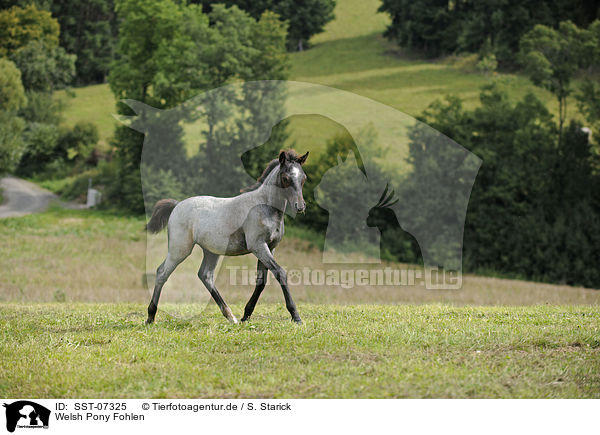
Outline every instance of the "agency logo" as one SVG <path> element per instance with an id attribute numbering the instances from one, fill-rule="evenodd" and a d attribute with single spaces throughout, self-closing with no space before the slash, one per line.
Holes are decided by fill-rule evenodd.
<path id="1" fill-rule="evenodd" d="M 433 128 L 394 108 L 353 93 L 316 84 L 288 81 L 234 82 L 203 93 L 168 109 L 159 109 L 134 100 L 121 100 L 123 113 L 118 119 L 132 129 L 144 134 L 140 165 L 140 176 L 147 217 L 151 216 L 158 201 L 168 198 L 236 198 L 234 211 L 217 211 L 228 201 L 208 199 L 210 206 L 195 206 L 194 210 L 212 210 L 203 222 L 203 244 L 216 255 L 210 263 L 203 262 L 202 250 L 182 244 L 177 253 L 165 263 L 159 280 L 153 279 L 158 266 L 166 259 L 167 232 L 147 235 L 145 284 L 152 295 L 164 294 L 169 302 L 209 302 L 210 293 L 198 291 L 197 264 L 204 264 L 212 277 L 217 278 L 221 254 L 229 266 L 237 252 L 249 251 L 246 231 L 256 212 L 275 209 L 293 218 L 306 207 L 294 207 L 292 184 L 280 180 L 279 168 L 290 168 L 287 157 L 278 162 L 280 151 L 292 147 L 305 155 L 310 150 L 310 157 L 303 170 L 307 181 L 302 194 L 309 203 L 307 214 L 299 219 L 316 232 L 325 229 L 322 256 L 312 256 L 307 263 L 289 265 L 318 271 L 342 267 L 362 273 L 365 263 L 382 264 L 383 227 L 388 230 L 387 242 L 397 254 L 422 259 L 425 288 L 454 290 L 462 288 L 463 232 L 470 192 L 481 164 L 480 158 Z M 178 202 L 163 203 L 162 213 L 171 212 Z M 183 316 L 193 315 L 182 303 L 176 310 Z M 258 198 L 263 204 L 250 203 L 246 198 Z M 171 239 L 170 245 L 180 245 Z M 268 247 L 277 246 L 274 240 Z"/>
<path id="2" fill-rule="evenodd" d="M 6 427 L 9 432 L 14 432 L 16 428 L 24 428 L 29 429 L 42 428 L 47 429 L 49 425 L 49 420 L 51 411 L 43 406 L 31 401 L 22 400 L 7 404 L 2 404 L 6 409 Z"/>

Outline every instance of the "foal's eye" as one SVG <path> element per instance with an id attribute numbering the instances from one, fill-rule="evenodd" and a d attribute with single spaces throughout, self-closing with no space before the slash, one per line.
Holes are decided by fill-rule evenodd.
<path id="1" fill-rule="evenodd" d="M 291 184 L 291 180 L 290 179 L 287 175 L 283 175 L 282 177 L 282 181 L 283 187 L 287 187 Z"/>

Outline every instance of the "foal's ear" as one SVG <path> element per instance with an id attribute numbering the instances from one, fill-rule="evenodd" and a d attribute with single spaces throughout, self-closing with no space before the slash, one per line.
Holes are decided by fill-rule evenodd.
<path id="1" fill-rule="evenodd" d="M 300 165 L 303 165 L 306 161 L 309 154 L 309 152 L 306 153 L 297 159 L 299 160 L 297 160 Z"/>
<path id="2" fill-rule="evenodd" d="M 282 167 L 285 164 L 286 160 L 286 153 L 283 151 L 282 151 L 279 156 L 279 162 Z"/>

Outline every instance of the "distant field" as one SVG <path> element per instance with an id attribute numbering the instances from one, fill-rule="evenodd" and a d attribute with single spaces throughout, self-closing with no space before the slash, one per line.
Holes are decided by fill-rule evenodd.
<path id="1" fill-rule="evenodd" d="M 502 81 L 513 98 L 518 99 L 530 90 L 547 104 L 550 111 L 557 114 L 557 105 L 550 93 L 533 86 L 525 76 L 510 74 L 501 74 L 493 78 L 480 74 L 466 72 L 454 66 L 447 60 L 426 60 L 407 55 L 394 44 L 387 41 L 381 35 L 389 20 L 388 16 L 376 12 L 380 0 L 338 0 L 335 12 L 337 18 L 326 26 L 325 32 L 314 37 L 312 48 L 303 52 L 291 54 L 291 72 L 290 79 L 326 85 L 350 91 L 388 105 L 413 116 L 420 114 L 430 103 L 449 94 L 454 94 L 464 99 L 466 108 L 477 106 L 480 87 L 494 79 Z M 79 120 L 93 121 L 98 125 L 103 146 L 107 146 L 113 133 L 116 122 L 112 116 L 115 111 L 115 99 L 106 84 L 74 89 L 77 96 L 73 99 L 66 97 L 65 92 L 57 92 L 58 97 L 66 99 L 65 123 L 70 126 Z M 320 120 L 309 121 L 305 119 L 292 122 L 290 145 L 306 143 L 305 149 L 317 150 L 324 145 L 322 138 L 332 133 L 331 127 Z M 572 102 L 569 114 L 577 116 L 576 105 Z"/>
<path id="2" fill-rule="evenodd" d="M 146 237 L 143 218 L 115 216 L 109 213 L 80 210 L 66 210 L 55 208 L 45 213 L 0 220 L 0 256 L 3 260 L 3 270 L 0 282 L 0 302 L 12 301 L 25 303 L 61 301 L 110 302 L 130 302 L 147 303 L 150 296 L 148 289 L 143 287 L 143 277 L 146 271 Z M 461 291 L 440 291 L 426 290 L 422 285 L 408 286 L 354 286 L 350 288 L 314 284 L 304 285 L 300 283 L 291 286 L 295 299 L 303 303 L 342 304 L 396 304 L 400 303 L 423 304 L 439 303 L 457 305 L 528 305 L 545 304 L 568 305 L 600 305 L 600 291 L 582 288 L 466 275 Z M 356 263 L 340 266 L 322 264 L 320 251 L 305 240 L 295 237 L 297 230 L 286 227 L 287 234 L 275 253 L 278 261 L 289 270 L 340 268 L 379 269 L 386 267 L 401 269 L 408 265 L 388 262 L 381 264 L 361 264 L 359 255 L 355 255 Z M 196 276 L 202 257 L 201 251 L 197 247 L 193 254 L 178 267 L 165 287 L 161 300 L 165 302 L 203 303 L 209 300 L 209 295 Z M 231 285 L 230 272 L 235 267 L 253 271 L 256 264 L 255 257 L 248 255 L 239 257 L 226 257 L 221 264 L 217 284 L 227 302 L 244 303 L 252 293 L 252 284 Z M 163 231 L 159 236 L 153 236 L 147 270 L 152 274 L 166 254 L 166 235 Z M 282 293 L 276 281 L 271 280 L 260 301 L 282 303 Z M 305 239 L 315 237 L 302 235 Z"/>

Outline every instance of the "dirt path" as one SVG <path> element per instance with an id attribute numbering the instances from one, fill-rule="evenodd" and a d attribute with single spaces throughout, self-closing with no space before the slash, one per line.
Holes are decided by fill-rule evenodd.
<path id="1" fill-rule="evenodd" d="M 0 179 L 0 185 L 3 191 L 4 202 L 0 206 L 0 218 L 21 216 L 46 210 L 50 203 L 54 201 L 59 201 L 58 196 L 28 181 L 10 176 Z"/>

